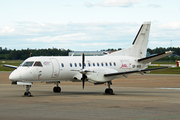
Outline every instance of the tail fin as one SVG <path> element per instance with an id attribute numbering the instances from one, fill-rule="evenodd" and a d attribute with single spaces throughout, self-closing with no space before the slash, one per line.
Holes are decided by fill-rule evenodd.
<path id="1" fill-rule="evenodd" d="M 124 49 L 110 54 L 108 55 L 117 56 L 130 56 L 140 58 L 146 57 L 147 47 L 149 39 L 149 34 L 150 30 L 151 22 L 144 22 L 140 28 L 133 42 L 131 47 Z"/>

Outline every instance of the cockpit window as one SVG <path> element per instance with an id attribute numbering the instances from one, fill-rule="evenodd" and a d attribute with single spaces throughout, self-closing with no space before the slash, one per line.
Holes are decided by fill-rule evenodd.
<path id="1" fill-rule="evenodd" d="M 29 61 L 22 63 L 21 67 L 22 66 L 25 67 L 29 67 L 33 65 L 34 61 Z"/>
<path id="2" fill-rule="evenodd" d="M 34 65 L 34 66 L 38 66 L 42 67 L 42 66 L 41 62 L 37 61 L 36 61 Z"/>

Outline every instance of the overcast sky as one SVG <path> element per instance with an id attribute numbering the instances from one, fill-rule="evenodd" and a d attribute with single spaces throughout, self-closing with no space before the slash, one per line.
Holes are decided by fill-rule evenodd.
<path id="1" fill-rule="evenodd" d="M 151 28 L 148 48 L 165 47 L 171 47 L 171 42 L 173 47 L 180 47 L 180 0 L 0 0 L 0 47 L 11 49 L 23 49 L 30 48 L 34 49 L 47 48 L 60 48 L 69 49 L 77 51 L 82 50 L 98 50 L 112 48 L 125 48 L 130 47 L 141 25 L 145 21 L 151 21 Z"/>

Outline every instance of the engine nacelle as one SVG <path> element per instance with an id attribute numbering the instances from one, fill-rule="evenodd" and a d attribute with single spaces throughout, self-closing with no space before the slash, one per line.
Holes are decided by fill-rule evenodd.
<path id="1" fill-rule="evenodd" d="M 114 79 L 117 77 L 112 76 L 108 77 L 104 77 L 104 74 L 113 73 L 115 73 L 119 71 L 109 68 L 105 68 L 95 67 L 97 68 L 93 67 L 95 68 L 88 68 L 89 71 L 93 71 L 91 72 L 89 72 L 85 75 L 87 75 L 87 79 L 94 82 L 94 83 L 99 82 L 106 82 Z"/>

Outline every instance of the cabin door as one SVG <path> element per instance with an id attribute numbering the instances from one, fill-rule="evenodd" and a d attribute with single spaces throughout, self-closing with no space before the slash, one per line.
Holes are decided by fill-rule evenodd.
<path id="1" fill-rule="evenodd" d="M 55 78 L 57 78 L 59 75 L 59 71 L 60 71 L 59 67 L 59 63 L 58 63 L 57 59 L 53 58 L 50 59 L 52 63 L 52 76 L 50 77 Z"/>

